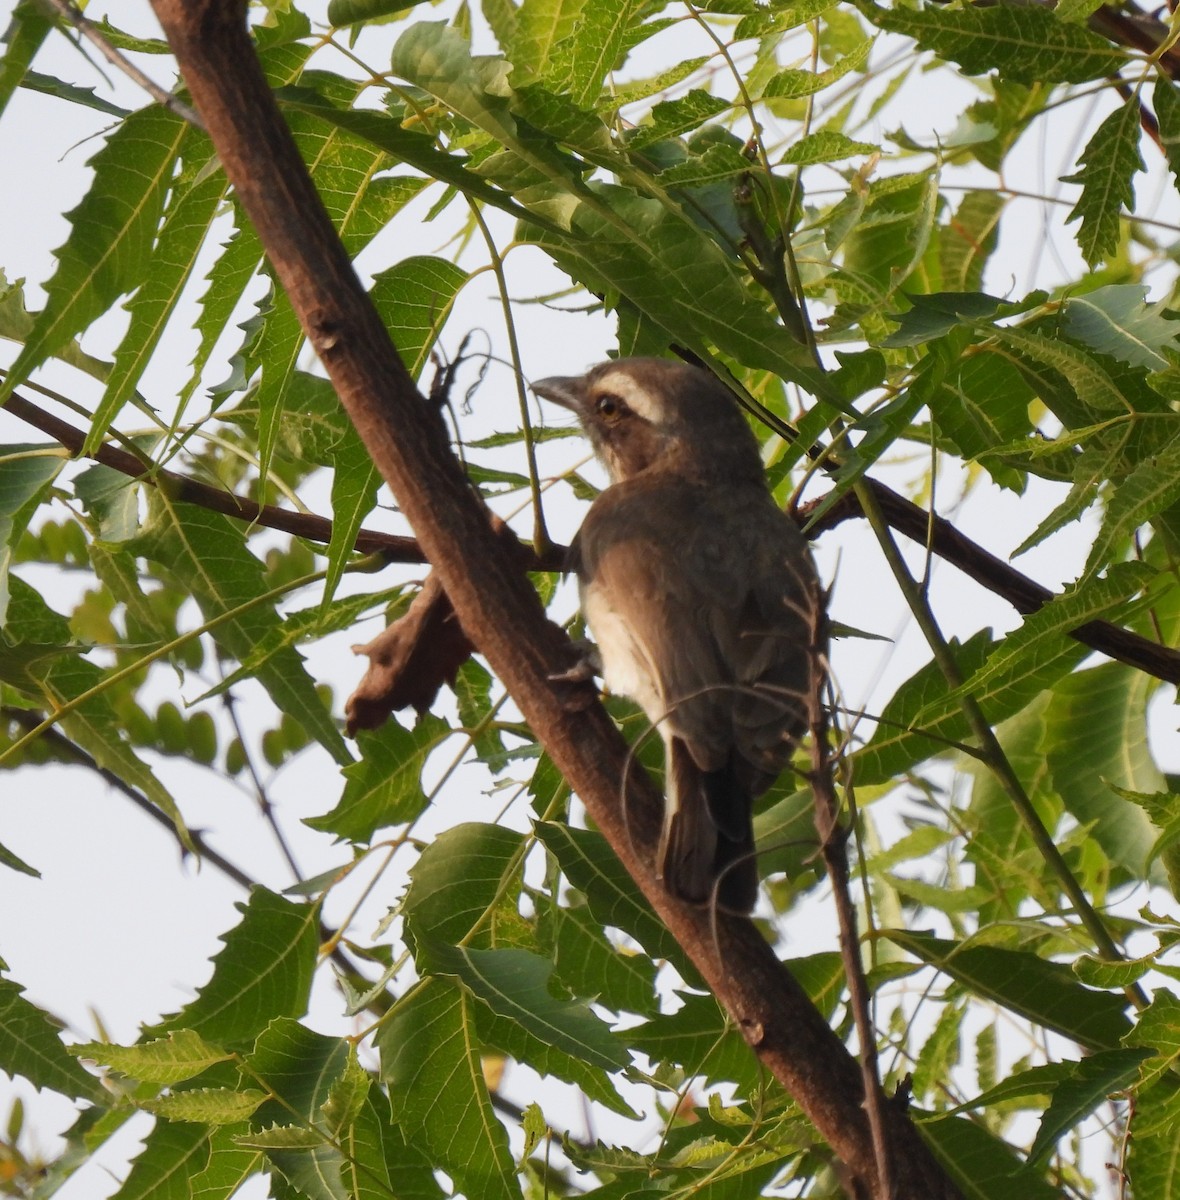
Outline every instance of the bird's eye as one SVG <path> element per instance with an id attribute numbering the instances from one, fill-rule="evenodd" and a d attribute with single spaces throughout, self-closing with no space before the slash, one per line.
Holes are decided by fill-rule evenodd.
<path id="1" fill-rule="evenodd" d="M 626 414 L 629 410 L 621 398 L 611 393 L 604 393 L 596 400 L 595 411 L 599 417 L 609 422 L 615 422 Z"/>

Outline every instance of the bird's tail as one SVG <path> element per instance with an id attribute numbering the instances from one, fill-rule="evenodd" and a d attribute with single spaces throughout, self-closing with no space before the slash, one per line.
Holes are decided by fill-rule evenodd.
<path id="1" fill-rule="evenodd" d="M 738 914 L 749 913 L 756 903 L 758 886 L 752 822 L 752 801 L 747 789 L 742 786 L 729 764 L 716 771 L 703 771 L 696 765 L 683 741 L 672 736 L 667 745 L 667 793 L 665 817 L 658 857 L 660 878 L 669 891 L 693 903 L 709 903 L 715 895 L 720 908 Z"/>

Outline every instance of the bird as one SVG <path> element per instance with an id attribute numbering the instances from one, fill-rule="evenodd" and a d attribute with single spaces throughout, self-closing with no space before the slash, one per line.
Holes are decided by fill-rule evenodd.
<path id="1" fill-rule="evenodd" d="M 596 644 L 606 688 L 636 701 L 663 738 L 665 760 L 665 809 L 655 871 L 666 890 L 690 902 L 745 915 L 756 906 L 759 882 L 753 835 L 753 803 L 780 775 L 809 724 L 810 698 L 818 688 L 823 599 L 807 541 L 767 488 L 758 442 L 731 391 L 712 374 L 689 364 L 653 357 L 623 357 L 598 364 L 581 376 L 543 378 L 531 385 L 536 395 L 573 411 L 609 476 L 609 485 L 595 497 L 571 546 L 567 567 L 577 575 L 582 615 Z"/>

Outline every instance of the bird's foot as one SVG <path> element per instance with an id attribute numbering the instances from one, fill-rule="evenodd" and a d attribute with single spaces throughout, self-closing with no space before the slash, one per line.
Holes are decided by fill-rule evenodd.
<path id="1" fill-rule="evenodd" d="M 570 667 L 563 671 L 550 674 L 548 678 L 552 683 L 560 685 L 563 706 L 572 711 L 580 711 L 590 706 L 597 697 L 597 688 L 594 683 L 595 677 L 601 675 L 602 669 L 601 659 L 597 647 L 584 639 L 576 639 L 573 644 L 577 652 L 577 659 Z"/>

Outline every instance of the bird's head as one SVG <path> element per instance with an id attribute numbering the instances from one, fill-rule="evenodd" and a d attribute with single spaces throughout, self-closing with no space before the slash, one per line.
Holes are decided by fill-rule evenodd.
<path id="1" fill-rule="evenodd" d="M 549 377 L 532 384 L 533 392 L 574 412 L 615 484 L 646 472 L 667 471 L 689 476 L 718 476 L 734 483 L 743 478 L 761 479 L 762 467 L 757 443 L 730 392 L 710 374 L 695 367 L 658 358 L 635 357 L 602 362 L 580 377 Z"/>

